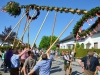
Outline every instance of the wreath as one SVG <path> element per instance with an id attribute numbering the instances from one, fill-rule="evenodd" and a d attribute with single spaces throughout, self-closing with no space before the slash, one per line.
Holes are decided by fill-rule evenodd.
<path id="1" fill-rule="evenodd" d="M 90 33 L 90 32 L 94 30 L 95 27 L 96 29 L 96 27 L 100 22 L 100 7 L 95 7 L 97 8 L 94 8 L 87 12 L 87 14 L 83 15 L 81 19 L 78 21 L 74 27 L 73 31 L 74 37 L 76 37 L 77 33 L 80 37 L 85 36 Z M 88 22 L 88 19 L 91 19 L 92 16 L 92 18 L 97 16 L 98 18 L 92 26 L 84 31 L 83 30 L 80 34 L 79 30 L 81 26 L 82 27 L 85 22 Z"/>
<path id="2" fill-rule="evenodd" d="M 40 10 L 38 9 L 37 8 L 37 12 L 36 16 L 32 17 L 29 15 L 29 10 L 26 10 L 26 15 L 28 19 L 32 19 L 33 20 L 37 19 L 40 14 Z"/>
<path id="3" fill-rule="evenodd" d="M 55 11 L 63 13 L 62 12 L 68 13 L 69 12 L 71 12 L 73 14 L 78 13 L 76 14 L 82 15 L 80 14 L 85 14 L 88 12 L 85 10 L 80 10 L 77 8 L 75 9 L 63 7 L 62 8 L 56 7 L 43 6 L 39 6 L 35 4 L 27 5 L 23 5 L 19 6 L 19 3 L 13 2 L 15 1 L 12 1 L 8 2 L 6 6 L 3 7 L 3 10 L 7 11 L 9 14 L 16 17 L 16 16 L 20 15 L 21 11 L 21 9 L 26 8 L 24 9 L 31 8 L 29 9 L 34 9 L 38 10 L 36 9 L 40 10 L 44 10 L 51 11 L 55 10 Z"/>

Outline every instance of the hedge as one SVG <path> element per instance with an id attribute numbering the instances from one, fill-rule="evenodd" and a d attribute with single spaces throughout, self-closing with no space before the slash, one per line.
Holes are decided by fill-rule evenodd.
<path id="1" fill-rule="evenodd" d="M 2 51 L 3 50 L 7 50 L 12 48 L 12 46 L 0 46 L 0 50 Z M 24 48 L 24 46 L 20 47 L 21 46 L 17 47 L 17 49 Z"/>
<path id="2" fill-rule="evenodd" d="M 100 53 L 100 49 L 77 49 L 76 52 L 76 57 L 83 57 L 87 55 L 87 51 L 89 50 L 93 50 L 94 52 L 94 50 L 99 54 Z M 71 52 L 72 50 L 65 49 L 61 49 L 59 50 L 61 54 L 62 51 L 66 52 L 67 51 Z"/>

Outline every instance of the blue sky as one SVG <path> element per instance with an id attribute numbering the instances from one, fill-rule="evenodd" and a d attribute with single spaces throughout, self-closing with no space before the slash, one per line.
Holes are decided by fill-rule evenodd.
<path id="1" fill-rule="evenodd" d="M 100 6 L 100 1 L 98 0 L 11 0 L 19 3 L 21 4 L 19 5 L 22 5 L 35 4 L 43 6 L 42 5 L 48 6 L 63 7 L 71 8 L 76 9 L 74 8 L 83 9 L 89 10 L 98 6 Z M 58 11 L 57 16 L 56 20 L 57 18 L 54 34 L 55 36 L 59 36 L 59 35 L 69 22 L 74 16 L 76 16 L 73 23 L 71 25 L 63 35 L 60 39 L 62 39 L 69 35 L 77 21 L 83 16 L 75 14 L 74 15 L 70 13 L 59 13 Z M 45 25 L 44 25 L 42 30 L 36 42 L 36 43 L 38 46 L 41 40 L 42 36 L 50 36 L 52 33 L 52 26 L 54 22 L 54 17 L 55 11 L 51 12 L 50 12 L 45 23 Z M 2 30 L 3 32 L 5 26 L 7 26 L 7 27 L 11 25 L 12 25 L 13 28 L 15 25 L 19 20 L 21 16 L 21 15 L 15 18 L 14 17 L 9 15 L 8 13 L 0 12 L 0 33 L 2 33 Z M 42 23 L 47 12 L 48 11 L 41 11 L 40 15 L 37 20 L 31 22 L 30 27 L 30 44 L 32 44 L 39 29 L 41 24 L 42 24 Z M 26 19 L 26 16 L 21 23 L 21 27 L 19 31 L 18 37 L 20 38 L 22 34 L 24 27 Z M 12 1 L 10 0 L 0 0 L 0 7 L 3 7 L 8 1 Z M 24 38 L 24 42 L 27 42 L 28 41 L 27 36 L 27 31 Z M 89 27 L 90 26 L 86 23 L 83 27 L 83 29 L 85 29 Z M 32 11 L 31 10 L 30 15 L 32 15 L 34 11 Z M 16 30 L 17 29 L 13 30 L 16 31 Z"/>

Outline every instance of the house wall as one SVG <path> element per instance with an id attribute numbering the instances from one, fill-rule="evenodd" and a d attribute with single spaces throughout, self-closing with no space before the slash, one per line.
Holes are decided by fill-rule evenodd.
<path id="1" fill-rule="evenodd" d="M 72 48 L 75 43 L 74 39 L 70 39 L 72 40 L 62 42 L 61 44 L 60 42 L 60 49 L 69 49 L 69 47 Z"/>
<path id="2" fill-rule="evenodd" d="M 95 34 L 94 35 L 90 37 L 90 36 L 83 40 L 79 40 L 78 43 L 81 44 L 83 43 L 84 45 L 85 50 L 87 47 L 87 43 L 90 43 L 90 45 L 88 45 L 88 47 L 89 49 L 94 48 L 94 43 L 98 43 L 98 49 L 100 49 L 100 31 L 99 33 Z M 70 45 L 72 49 L 73 45 L 70 44 L 75 44 L 75 43 L 74 39 L 71 39 L 71 40 L 60 43 L 60 49 L 68 49 L 68 46 L 66 45 Z"/>

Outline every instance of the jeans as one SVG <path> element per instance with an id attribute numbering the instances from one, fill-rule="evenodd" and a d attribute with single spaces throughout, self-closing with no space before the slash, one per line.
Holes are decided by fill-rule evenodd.
<path id="1" fill-rule="evenodd" d="M 7 67 L 8 66 L 4 65 L 4 72 L 7 72 Z"/>
<path id="2" fill-rule="evenodd" d="M 6 64 L 8 68 L 8 71 L 10 71 L 11 67 L 11 61 L 10 60 L 6 60 Z"/>

